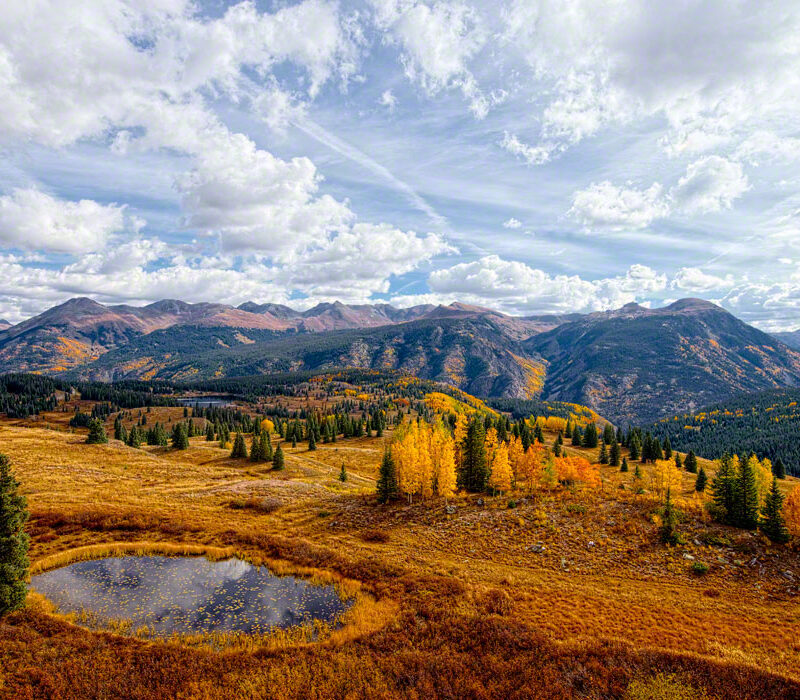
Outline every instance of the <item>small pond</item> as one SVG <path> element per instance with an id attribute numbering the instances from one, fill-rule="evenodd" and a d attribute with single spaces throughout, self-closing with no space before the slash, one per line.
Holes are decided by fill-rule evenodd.
<path id="1" fill-rule="evenodd" d="M 351 604 L 342 600 L 333 586 L 320 586 L 292 576 L 277 576 L 264 567 L 257 567 L 236 558 L 213 562 L 201 557 L 125 556 L 78 562 L 33 576 L 30 586 L 57 605 L 61 612 L 87 612 L 101 624 L 116 620 L 130 620 L 133 631 L 146 625 L 155 636 L 167 636 L 176 633 L 240 632 L 250 634 L 268 633 L 272 628 L 286 628 L 316 620 L 332 624 Z"/>
<path id="2" fill-rule="evenodd" d="M 197 405 L 201 408 L 222 407 L 226 407 L 232 405 L 233 397 L 223 396 L 199 396 L 195 397 L 180 397 L 176 399 L 179 405 L 192 407 Z"/>

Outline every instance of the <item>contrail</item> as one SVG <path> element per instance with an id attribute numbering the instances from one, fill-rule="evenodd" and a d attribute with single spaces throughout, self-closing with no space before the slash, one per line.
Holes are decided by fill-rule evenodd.
<path id="1" fill-rule="evenodd" d="M 392 174 L 388 169 L 354 146 L 344 141 L 316 123 L 305 118 L 295 118 L 291 123 L 305 133 L 345 157 L 357 163 L 386 180 L 395 188 L 404 194 L 413 207 L 426 214 L 441 232 L 451 233 L 449 222 L 409 185 Z"/>

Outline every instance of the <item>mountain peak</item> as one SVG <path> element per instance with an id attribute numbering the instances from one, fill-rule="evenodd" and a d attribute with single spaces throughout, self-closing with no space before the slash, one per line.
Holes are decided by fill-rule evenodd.
<path id="1" fill-rule="evenodd" d="M 665 310 L 674 311 L 714 310 L 721 310 L 723 308 L 709 301 L 699 298 L 694 298 L 690 297 L 680 299 L 665 307 Z"/>

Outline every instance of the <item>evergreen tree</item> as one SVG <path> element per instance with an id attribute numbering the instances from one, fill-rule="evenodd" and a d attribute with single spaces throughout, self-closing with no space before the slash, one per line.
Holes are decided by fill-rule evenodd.
<path id="1" fill-rule="evenodd" d="M 623 457 L 620 469 L 621 472 L 627 472 L 629 471 L 629 467 L 627 459 L 627 457 Z"/>
<path id="2" fill-rule="evenodd" d="M 215 439 L 215 434 L 214 429 L 211 423 L 209 422 L 206 429 L 206 442 L 213 442 Z"/>
<path id="3" fill-rule="evenodd" d="M 11 463 L 7 456 L 0 454 L 0 618 L 9 613 L 21 608 L 24 604 L 27 593 L 26 577 L 29 561 L 27 556 L 29 539 L 23 528 L 28 518 L 25 498 L 18 493 L 19 482 L 15 479 L 11 469 Z"/>
<path id="4" fill-rule="evenodd" d="M 606 424 L 603 433 L 603 443 L 606 445 L 611 445 L 615 438 L 615 433 L 612 424 Z"/>
<path id="5" fill-rule="evenodd" d="M 633 462 L 640 458 L 640 446 L 638 440 L 635 435 L 631 438 L 629 447 L 630 453 L 630 458 Z"/>
<path id="6" fill-rule="evenodd" d="M 396 498 L 398 494 L 398 490 L 396 470 L 391 451 L 387 445 L 384 450 L 384 454 L 379 471 L 379 475 L 377 483 L 377 490 L 378 502 L 384 504 Z"/>
<path id="7" fill-rule="evenodd" d="M 274 456 L 272 447 L 271 438 L 267 431 L 265 430 L 260 433 L 259 439 L 262 458 L 265 461 L 271 462 Z"/>
<path id="8" fill-rule="evenodd" d="M 773 464 L 773 474 L 776 478 L 781 479 L 786 479 L 786 469 L 784 463 L 779 456 Z"/>
<path id="9" fill-rule="evenodd" d="M 128 438 L 128 433 L 124 425 L 124 424 L 120 426 L 120 440 L 125 443 L 127 444 Z"/>
<path id="10" fill-rule="evenodd" d="M 127 445 L 134 448 L 139 448 L 141 444 L 140 431 L 138 427 L 134 425 L 129 433 L 127 441 Z"/>
<path id="11" fill-rule="evenodd" d="M 651 441 L 651 458 L 653 461 L 665 459 L 660 440 L 656 437 L 653 437 Z"/>
<path id="12" fill-rule="evenodd" d="M 176 423 L 173 428 L 172 433 L 172 448 L 179 450 L 186 450 L 189 446 L 189 442 L 185 427 L 183 423 Z"/>
<path id="13" fill-rule="evenodd" d="M 698 464 L 697 459 L 693 451 L 691 449 L 686 456 L 685 463 L 685 467 L 686 471 L 693 474 L 698 473 Z"/>
<path id="14" fill-rule="evenodd" d="M 534 438 L 538 443 L 543 444 L 544 442 L 544 438 L 543 431 L 541 425 L 537 423 L 534 430 Z"/>
<path id="15" fill-rule="evenodd" d="M 598 444 L 598 434 L 596 424 L 592 422 L 586 427 L 583 438 L 583 447 L 592 448 L 596 448 Z"/>
<path id="16" fill-rule="evenodd" d="M 611 465 L 616 467 L 620 465 L 621 451 L 620 446 L 615 437 L 611 444 L 610 454 L 609 461 Z"/>
<path id="17" fill-rule="evenodd" d="M 783 505 L 784 497 L 778 488 L 777 477 L 773 477 L 772 487 L 765 497 L 765 502 L 761 512 L 762 520 L 760 524 L 760 528 L 765 535 L 772 541 L 776 543 L 786 543 L 789 539 L 789 534 L 783 516 Z"/>
<path id="18" fill-rule="evenodd" d="M 599 454 L 599 463 L 604 465 L 608 464 L 609 459 L 607 447 L 605 442 L 602 442 Z"/>
<path id="19" fill-rule="evenodd" d="M 469 423 L 464 448 L 462 469 L 459 475 L 459 488 L 464 488 L 471 491 L 484 491 L 487 485 L 488 477 L 488 468 L 485 447 L 485 430 L 482 422 L 476 418 Z"/>
<path id="20" fill-rule="evenodd" d="M 695 484 L 695 488 L 696 492 L 702 492 L 705 490 L 707 482 L 707 476 L 705 471 L 703 467 L 700 467 L 696 480 Z"/>
<path id="21" fill-rule="evenodd" d="M 309 432 L 308 443 L 308 451 L 312 451 L 316 450 L 316 441 L 313 429 L 308 431 Z"/>
<path id="22" fill-rule="evenodd" d="M 740 465 L 737 482 L 736 495 L 737 499 L 736 512 L 736 524 L 740 527 L 747 529 L 753 529 L 757 527 L 759 519 L 759 498 L 753 461 L 749 458 L 740 460 Z"/>
<path id="23" fill-rule="evenodd" d="M 681 469 L 683 468 L 681 457 L 679 453 L 675 452 L 674 455 L 674 459 L 676 468 L 680 470 Z"/>
<path id="24" fill-rule="evenodd" d="M 292 448 L 296 448 L 297 446 L 297 442 L 296 435 L 293 434 L 292 437 Z"/>
<path id="25" fill-rule="evenodd" d="M 670 544 L 676 544 L 680 541 L 680 537 L 677 531 L 678 516 L 671 499 L 671 490 L 667 488 L 666 500 L 662 512 L 662 524 L 660 530 L 660 535 L 663 542 Z"/>
<path id="26" fill-rule="evenodd" d="M 634 478 L 639 481 L 642 477 L 642 475 L 641 470 L 639 464 L 636 464 L 634 472 Z"/>
<path id="27" fill-rule="evenodd" d="M 282 470 L 284 467 L 284 454 L 281 445 L 279 445 L 275 451 L 273 461 L 273 469 L 278 470 Z"/>
<path id="28" fill-rule="evenodd" d="M 264 456 L 261 451 L 261 442 L 259 437 L 257 434 L 253 433 L 251 441 L 250 456 L 250 460 L 254 462 L 260 462 L 265 461 Z"/>
<path id="29" fill-rule="evenodd" d="M 168 444 L 168 439 L 166 431 L 161 423 L 157 423 L 155 429 L 155 445 L 166 447 Z"/>
<path id="30" fill-rule="evenodd" d="M 114 439 L 122 441 L 123 440 L 122 433 L 123 425 L 120 419 L 119 415 L 115 418 L 114 425 Z"/>
<path id="31" fill-rule="evenodd" d="M 342 463 L 340 472 L 338 478 L 338 480 L 342 482 L 346 482 L 348 477 L 346 470 L 345 464 L 343 463 Z"/>
<path id="32" fill-rule="evenodd" d="M 574 446 L 580 446 L 582 443 L 582 437 L 581 432 L 579 427 L 576 422 L 574 426 L 573 431 L 571 437 L 573 447 Z"/>
<path id="33" fill-rule="evenodd" d="M 731 456 L 726 453 L 720 461 L 720 466 L 712 483 L 712 494 L 715 518 L 729 524 L 735 524 L 738 519 L 737 508 L 737 481 Z"/>
<path id="34" fill-rule="evenodd" d="M 243 434 L 237 430 L 231 454 L 231 458 L 240 459 L 246 459 L 248 456 L 247 449 Z"/>
<path id="35" fill-rule="evenodd" d="M 93 419 L 89 421 L 89 432 L 87 438 L 86 443 L 91 444 L 106 444 L 108 441 L 103 422 L 97 419 Z"/>
<path id="36" fill-rule="evenodd" d="M 668 460 L 672 458 L 673 453 L 670 440 L 668 435 L 664 440 L 663 447 L 663 458 Z"/>

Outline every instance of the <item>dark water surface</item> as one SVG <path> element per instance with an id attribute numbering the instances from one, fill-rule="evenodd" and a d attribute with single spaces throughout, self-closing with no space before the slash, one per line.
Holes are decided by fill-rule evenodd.
<path id="1" fill-rule="evenodd" d="M 220 396 L 199 396 L 197 397 L 180 397 L 176 399 L 179 405 L 192 407 L 196 405 L 202 408 L 219 407 L 224 407 L 231 406 L 234 400 L 232 397 Z"/>
<path id="2" fill-rule="evenodd" d="M 333 586 L 318 586 L 291 576 L 276 576 L 265 567 L 256 567 L 237 558 L 213 562 L 201 557 L 127 556 L 79 562 L 31 577 L 31 587 L 55 603 L 62 612 L 86 611 L 97 617 L 99 622 L 124 619 L 131 621 L 133 631 L 146 624 L 156 636 L 167 636 L 174 633 L 222 632 L 266 633 L 272 628 L 286 628 L 314 620 L 331 623 L 350 606 L 339 597 Z"/>

